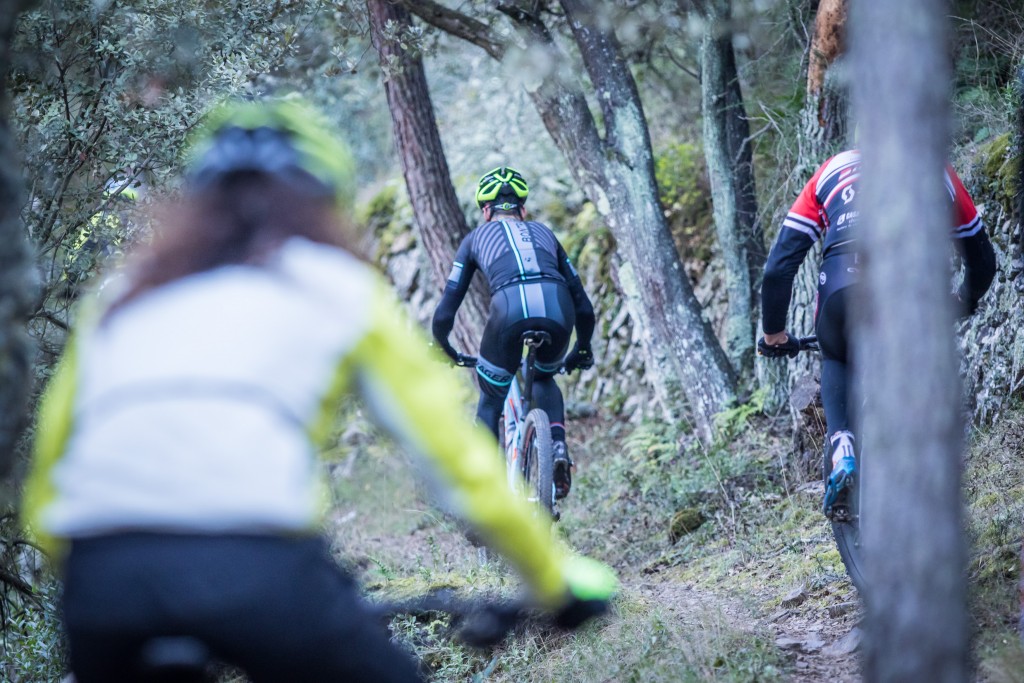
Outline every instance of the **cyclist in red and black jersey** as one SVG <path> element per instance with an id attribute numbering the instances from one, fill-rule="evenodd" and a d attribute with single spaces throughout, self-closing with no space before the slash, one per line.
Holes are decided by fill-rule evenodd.
<path id="1" fill-rule="evenodd" d="M 485 222 L 470 232 L 460 244 L 442 297 L 433 315 L 432 332 L 438 344 L 457 364 L 464 360 L 448 341 L 459 308 L 477 269 L 486 277 L 491 295 L 489 318 L 482 336 L 476 369 L 480 394 L 476 417 L 497 436 L 503 403 L 522 356 L 522 334 L 529 329 L 549 332 L 552 342 L 538 347 L 534 395 L 537 405 L 550 416 L 554 456 L 554 480 L 557 498 L 564 498 L 570 490 L 572 463 L 565 445 L 564 411 L 563 398 L 554 378 L 563 363 L 568 371 L 592 367 L 591 339 L 595 323 L 594 309 L 571 262 L 552 231 L 542 223 L 525 220 L 528 184 L 515 169 L 500 166 L 484 175 L 479 181 L 476 198 Z M 574 325 L 577 338 L 571 353 L 565 354 Z"/>
<path id="2" fill-rule="evenodd" d="M 832 472 L 827 483 L 824 511 L 828 515 L 855 470 L 854 447 L 851 419 L 847 406 L 848 389 L 847 308 L 848 290 L 859 278 L 857 245 L 860 219 L 856 198 L 859 188 L 861 156 L 855 148 L 833 156 L 818 168 L 789 210 L 766 263 L 762 289 L 762 324 L 764 336 L 758 343 L 759 353 L 768 356 L 797 355 L 798 343 L 785 329 L 794 278 L 807 253 L 819 239 L 823 241 L 823 255 L 819 276 L 816 318 L 816 330 L 822 357 L 821 390 L 832 454 Z M 952 167 L 946 166 L 945 182 L 953 209 L 952 238 L 964 260 L 966 273 L 963 283 L 955 296 L 966 313 L 973 313 L 994 277 L 996 265 L 994 252 L 974 203 Z M 946 239 L 945 231 L 933 229 L 936 238 Z"/>

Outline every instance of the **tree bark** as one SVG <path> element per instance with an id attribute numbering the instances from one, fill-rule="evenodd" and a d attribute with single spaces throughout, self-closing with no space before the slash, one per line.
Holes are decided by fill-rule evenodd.
<path id="1" fill-rule="evenodd" d="M 797 138 L 798 156 L 796 164 L 798 187 L 802 185 L 826 158 L 838 152 L 846 134 L 848 99 L 844 86 L 840 84 L 830 68 L 843 53 L 846 44 L 847 0 L 822 0 L 815 15 L 814 30 L 807 50 L 808 56 L 806 94 L 801 113 L 799 134 Z M 818 281 L 818 266 L 820 251 L 817 246 L 801 268 L 795 281 L 788 319 L 792 330 L 798 334 L 811 334 L 814 329 Z M 781 379 L 782 386 L 772 383 L 768 393 L 776 397 L 789 394 L 792 387 L 820 378 L 820 357 L 816 354 L 801 354 L 786 363 L 785 377 Z M 796 431 L 803 429 L 804 419 L 791 404 L 791 413 Z M 768 387 L 770 382 L 762 382 L 762 386 Z"/>
<path id="2" fill-rule="evenodd" d="M 394 32 L 411 26 L 411 16 L 405 7 L 388 0 L 367 0 L 372 40 L 383 66 L 390 65 L 390 72 L 386 72 L 384 84 L 392 120 L 396 149 L 399 155 L 421 245 L 428 255 L 438 287 L 443 287 L 460 241 L 469 230 L 450 179 L 450 174 L 439 133 L 421 57 L 404 48 L 390 37 Z M 482 280 L 477 278 L 459 313 L 454 331 L 456 347 L 471 353 L 475 351 L 486 320 L 488 296 Z"/>
<path id="3" fill-rule="evenodd" d="M 703 314 L 680 261 L 658 198 L 650 139 L 636 85 L 610 27 L 604 26 L 581 0 L 560 1 L 596 96 L 604 125 L 604 137 L 600 133 L 578 80 L 570 75 L 573 68 L 538 16 L 517 7 L 499 6 L 518 26 L 529 50 L 538 52 L 549 67 L 528 91 L 550 135 L 566 159 L 576 181 L 607 222 L 623 259 L 617 276 L 644 332 L 651 379 L 660 395 L 670 397 L 682 390 L 699 434 L 707 440 L 714 436 L 714 417 L 735 399 L 735 377 L 729 362 Z M 484 25 L 464 17 L 456 21 L 451 12 L 435 4 L 404 1 L 411 11 L 439 28 L 458 26 L 459 34 L 495 56 L 504 55 L 503 49 L 496 49 Z"/>
<path id="4" fill-rule="evenodd" d="M 864 278 L 853 347 L 866 397 L 862 429 L 866 502 L 862 520 L 868 576 L 866 681 L 967 681 L 966 555 L 960 495 L 960 461 L 963 437 L 960 413 L 961 391 L 954 340 L 948 264 L 949 198 L 942 179 L 950 128 L 950 61 L 947 51 L 949 27 L 944 4 L 925 0 L 861 0 L 852 7 L 854 97 L 861 137 Z"/>
<path id="5" fill-rule="evenodd" d="M 24 200 L 24 183 L 9 118 L 11 109 L 5 80 L 11 69 L 11 45 L 18 15 L 31 4 L 25 0 L 0 0 L 0 477 L 8 473 L 14 461 L 15 448 L 25 424 L 25 410 L 31 386 L 34 347 L 28 336 L 26 326 L 35 303 L 37 286 L 32 256 L 20 216 Z"/>
<path id="6" fill-rule="evenodd" d="M 701 46 L 701 80 L 704 146 L 711 186 L 717 237 L 724 263 L 728 306 L 723 344 L 737 375 L 748 381 L 752 379 L 756 328 L 757 296 L 766 256 L 763 230 L 758 218 L 750 132 L 742 97 L 731 33 L 728 28 L 731 12 L 731 0 L 713 0 L 699 4 L 705 23 Z"/>

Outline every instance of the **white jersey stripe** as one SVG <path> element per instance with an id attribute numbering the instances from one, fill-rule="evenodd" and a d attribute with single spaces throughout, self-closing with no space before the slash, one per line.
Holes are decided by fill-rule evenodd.
<path id="1" fill-rule="evenodd" d="M 983 227 L 983 223 L 979 214 L 972 221 L 967 224 L 959 226 L 953 229 L 953 238 L 966 238 L 976 235 Z"/>

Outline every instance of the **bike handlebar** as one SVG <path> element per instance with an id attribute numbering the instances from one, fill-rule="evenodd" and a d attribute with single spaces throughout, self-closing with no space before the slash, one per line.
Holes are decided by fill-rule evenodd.
<path id="1" fill-rule="evenodd" d="M 818 340 L 816 336 L 800 337 L 791 336 L 787 334 L 787 338 L 785 342 L 775 345 L 771 345 L 767 344 L 765 337 L 761 337 L 757 344 L 757 354 L 769 358 L 795 357 L 800 351 L 809 350 L 819 350 Z"/>
<path id="2" fill-rule="evenodd" d="M 472 647 L 483 648 L 490 647 L 498 643 L 514 628 L 529 617 L 532 609 L 525 601 L 490 598 L 467 599 L 457 597 L 451 590 L 443 590 L 426 595 L 413 597 L 405 600 L 371 603 L 371 612 L 377 619 L 386 622 L 399 615 L 418 617 L 440 613 L 449 614 L 452 618 L 451 632 L 458 640 Z"/>
<path id="3" fill-rule="evenodd" d="M 454 361 L 456 366 L 461 367 L 475 367 L 478 362 L 478 357 L 462 354 L 457 354 L 457 357 Z"/>
<path id="4" fill-rule="evenodd" d="M 457 358 L 453 360 L 456 367 L 466 367 L 473 368 L 478 364 L 479 360 L 476 356 L 458 353 Z M 572 371 L 568 370 L 564 364 L 561 364 L 555 374 L 569 375 Z M 576 368 L 573 370 L 580 370 L 580 368 Z"/>
<path id="5" fill-rule="evenodd" d="M 820 349 L 817 336 L 815 335 L 805 337 L 801 337 L 797 339 L 800 351 L 808 350 L 812 350 L 816 351 Z"/>
<path id="6" fill-rule="evenodd" d="M 450 590 L 444 589 L 433 593 L 396 601 L 370 602 L 369 609 L 370 617 L 385 623 L 401 614 L 416 617 L 442 613 L 452 616 L 450 631 L 452 635 L 471 647 L 486 648 L 496 645 L 514 628 L 531 616 L 533 609 L 526 601 L 492 598 L 467 599 L 458 597 Z M 191 636 L 161 636 L 150 639 L 143 644 L 139 662 L 148 680 L 172 680 L 205 681 L 207 666 L 215 659 L 202 639 Z"/>

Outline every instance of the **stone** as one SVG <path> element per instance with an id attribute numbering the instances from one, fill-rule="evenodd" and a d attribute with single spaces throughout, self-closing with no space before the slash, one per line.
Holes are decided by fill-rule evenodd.
<path id="1" fill-rule="evenodd" d="M 794 607 L 802 603 L 807 597 L 804 584 L 793 589 L 782 598 L 781 605 L 783 607 Z"/>
<path id="2" fill-rule="evenodd" d="M 706 522 L 706 517 L 700 509 L 691 507 L 681 509 L 674 514 L 670 523 L 669 534 L 669 539 L 672 544 L 676 543 L 684 536 L 694 531 Z"/>
<path id="3" fill-rule="evenodd" d="M 851 654 L 857 650 L 860 646 L 863 638 L 863 633 L 859 627 L 854 627 L 850 632 L 824 649 L 823 653 L 831 657 L 837 657 Z"/>

